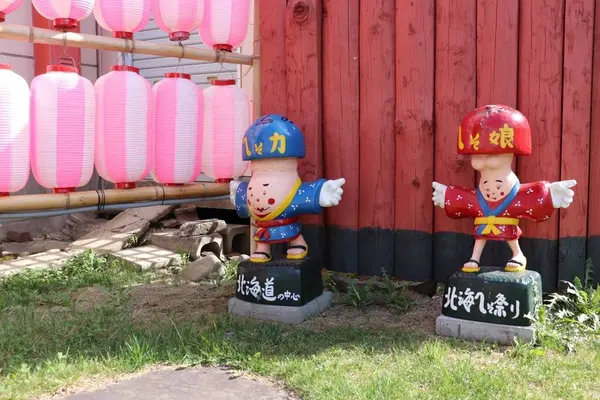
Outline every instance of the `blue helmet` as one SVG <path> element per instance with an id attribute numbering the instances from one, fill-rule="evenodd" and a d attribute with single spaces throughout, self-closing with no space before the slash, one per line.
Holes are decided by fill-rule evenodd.
<path id="1" fill-rule="evenodd" d="M 244 136 L 242 146 L 242 156 L 244 161 L 264 159 L 290 157 L 301 158 L 305 157 L 305 143 L 303 134 L 297 125 L 285 117 L 275 114 L 270 114 L 264 116 L 257 120 L 249 127 Z"/>

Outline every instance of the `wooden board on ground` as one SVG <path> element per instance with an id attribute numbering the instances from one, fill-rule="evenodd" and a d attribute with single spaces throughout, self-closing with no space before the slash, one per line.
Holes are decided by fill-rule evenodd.
<path id="1" fill-rule="evenodd" d="M 91 249 L 99 253 L 104 253 L 118 251 L 123 249 L 135 241 L 149 229 L 150 224 L 163 218 L 169 214 L 176 206 L 172 206 L 165 205 L 158 206 L 130 209 L 123 212 L 105 224 L 102 228 L 87 235 L 73 243 L 69 247 L 69 249 L 79 248 L 84 249 Z"/>

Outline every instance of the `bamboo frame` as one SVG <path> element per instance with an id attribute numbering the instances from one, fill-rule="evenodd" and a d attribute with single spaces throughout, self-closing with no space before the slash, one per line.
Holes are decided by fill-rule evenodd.
<path id="1" fill-rule="evenodd" d="M 253 65 L 253 56 L 214 50 L 206 46 L 202 48 L 194 48 L 178 45 L 164 44 L 135 40 L 130 40 L 71 32 L 65 33 L 51 30 L 20 25 L 1 23 L 0 28 L 0 39 L 14 40 L 42 44 L 75 47 L 127 53 L 132 53 L 197 60 L 220 63 L 227 63 L 245 65 Z"/>
<path id="2" fill-rule="evenodd" d="M 105 204 L 117 204 L 192 198 L 220 196 L 229 194 L 229 184 L 221 183 L 204 183 L 181 186 L 152 186 L 127 189 L 96 190 L 56 194 L 17 195 L 17 196 L 0 197 L 0 219 L 3 213 L 9 213 L 31 211 L 71 209 L 94 206 L 101 206 Z"/>
<path id="3" fill-rule="evenodd" d="M 260 0 L 254 0 L 254 21 L 253 34 L 254 38 L 253 47 L 253 113 L 255 120 L 261 116 L 261 90 L 260 67 Z M 254 253 L 256 249 L 256 243 L 254 239 L 254 235 L 250 233 L 250 253 Z M 255 220 L 251 216 L 250 221 L 251 232 L 255 226 Z"/>

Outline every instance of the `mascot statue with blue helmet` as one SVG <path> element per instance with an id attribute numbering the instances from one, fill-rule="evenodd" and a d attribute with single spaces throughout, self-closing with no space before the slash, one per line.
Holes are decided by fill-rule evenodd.
<path id="1" fill-rule="evenodd" d="M 298 159 L 305 157 L 305 144 L 304 137 L 298 126 L 283 116 L 273 114 L 262 117 L 252 124 L 244 136 L 241 150 L 243 159 L 250 162 L 251 178 L 249 182 L 231 181 L 230 186 L 230 197 L 240 217 L 253 217 L 256 222 L 256 229 L 253 235 L 256 242 L 256 251 L 251 255 L 250 262 L 265 263 L 272 260 L 270 245 L 277 243 L 288 243 L 287 260 L 302 260 L 308 255 L 308 246 L 302 235 L 298 216 L 305 214 L 319 214 L 323 208 L 339 205 L 343 192 L 344 179 L 332 180 L 321 179 L 311 182 L 302 182 L 298 174 Z"/>

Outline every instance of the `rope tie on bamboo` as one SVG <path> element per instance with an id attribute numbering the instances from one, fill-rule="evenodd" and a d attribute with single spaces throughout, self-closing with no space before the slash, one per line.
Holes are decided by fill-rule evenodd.
<path id="1" fill-rule="evenodd" d="M 105 190 L 100 189 L 96 190 L 96 191 L 98 199 L 97 210 L 100 211 L 104 210 L 105 209 L 106 201 L 106 195 L 104 191 Z"/>

